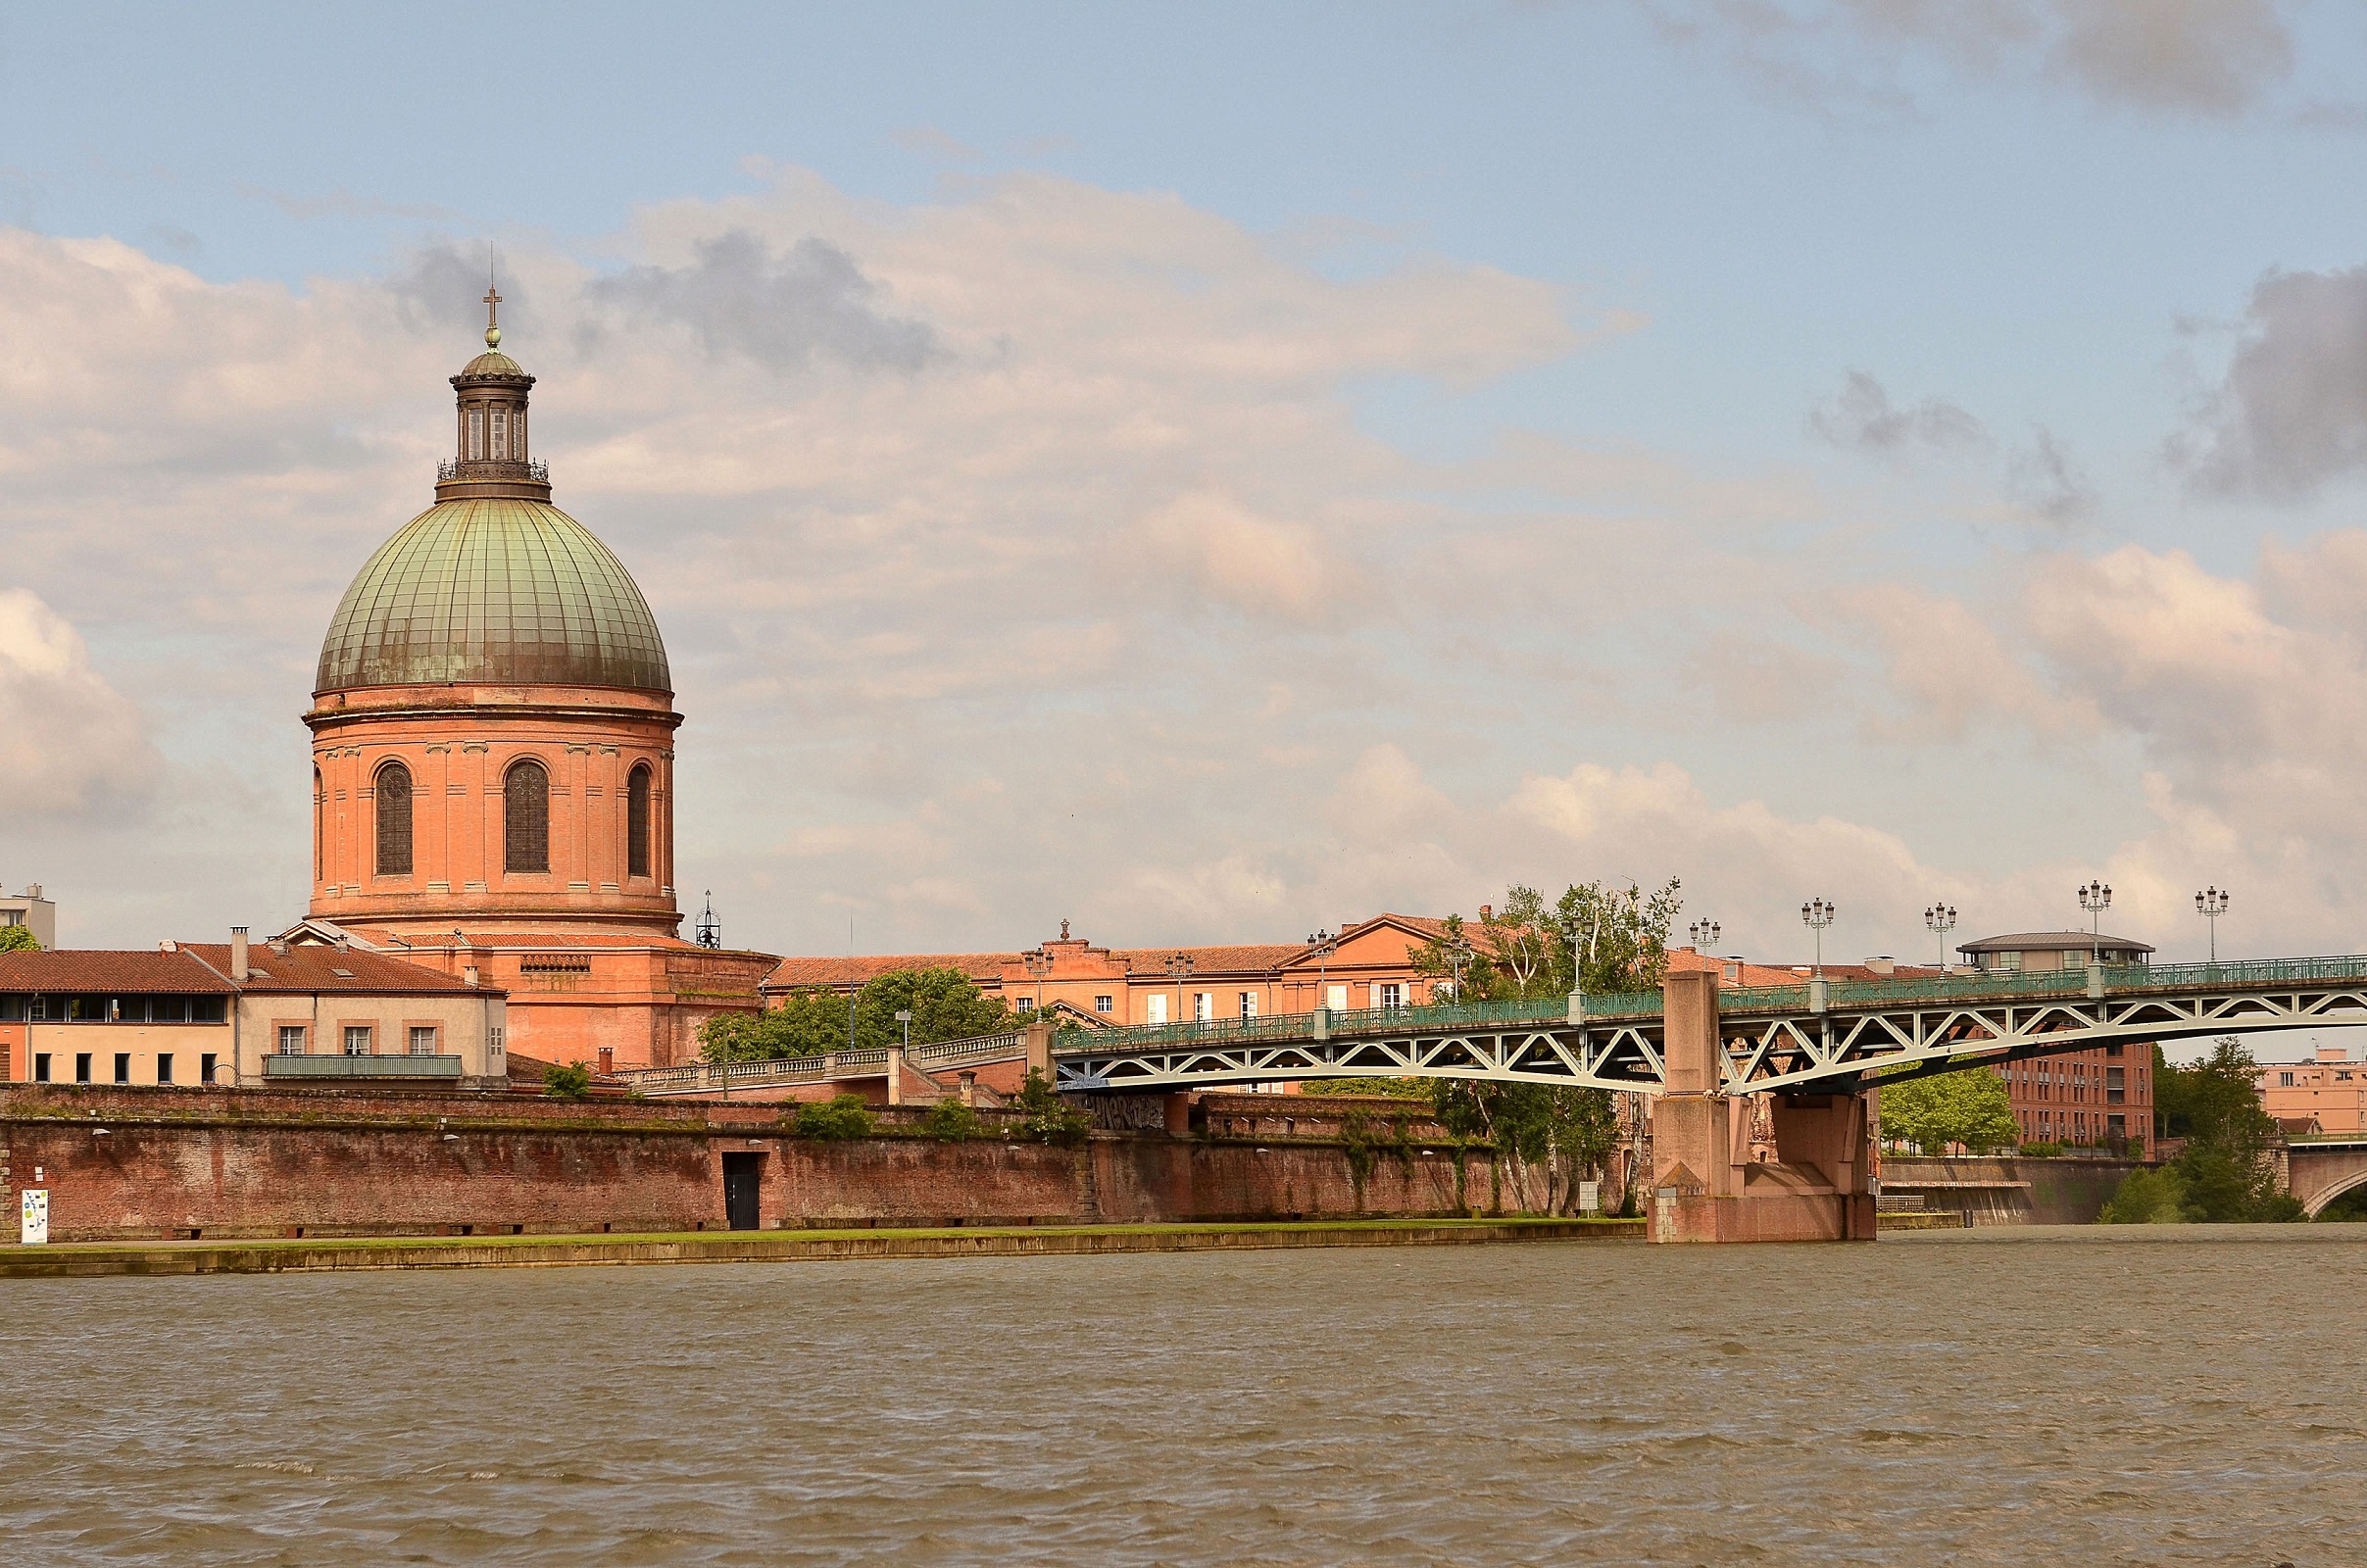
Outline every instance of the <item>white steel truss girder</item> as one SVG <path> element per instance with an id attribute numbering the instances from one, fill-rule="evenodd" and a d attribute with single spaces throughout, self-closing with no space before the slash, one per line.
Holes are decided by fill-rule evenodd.
<path id="1" fill-rule="evenodd" d="M 1725 1054 L 1722 1079 L 1729 1092 L 1854 1090 L 1876 1080 L 2088 1049 L 2229 1033 L 2367 1024 L 2367 982 L 2275 990 L 2053 997 L 1721 1018 Z M 1058 1053 L 1055 1075 L 1061 1090 L 1150 1091 L 1323 1077 L 1429 1077 L 1517 1082 L 1655 1094 L 1665 1087 L 1659 1017 L 1570 1024 L 1548 1022 L 1438 1031 L 1401 1030 L 1324 1039 L 1299 1039 Z"/>

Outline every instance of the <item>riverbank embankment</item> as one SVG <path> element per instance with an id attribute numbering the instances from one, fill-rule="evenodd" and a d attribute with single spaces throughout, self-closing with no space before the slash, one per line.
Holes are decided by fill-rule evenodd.
<path id="1" fill-rule="evenodd" d="M 1254 1250 L 1333 1247 L 1449 1246 L 1534 1242 L 1642 1241 L 1642 1221 L 1509 1218 L 1490 1220 L 1384 1220 L 1257 1224 L 984 1227 L 483 1237 L 364 1238 L 229 1242 L 82 1243 L 0 1247 L 0 1278 L 136 1276 L 415 1269 L 805 1261 Z"/>

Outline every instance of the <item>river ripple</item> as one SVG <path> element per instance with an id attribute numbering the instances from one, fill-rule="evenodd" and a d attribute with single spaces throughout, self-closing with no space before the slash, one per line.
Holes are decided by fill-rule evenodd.
<path id="1" fill-rule="evenodd" d="M 2367 1227 L 1977 1232 L 1893 1238 L 1876 1247 L 1658 1249 L 1598 1244 L 1228 1254 L 0 1283 L 0 1562 L 162 1564 L 1056 1562 L 1060 1563 L 2250 1564 L 2367 1563 Z"/>

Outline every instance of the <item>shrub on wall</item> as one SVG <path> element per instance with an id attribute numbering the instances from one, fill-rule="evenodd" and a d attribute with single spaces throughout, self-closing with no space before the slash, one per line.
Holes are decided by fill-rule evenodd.
<path id="1" fill-rule="evenodd" d="M 922 1125 L 927 1135 L 941 1142 L 960 1143 L 978 1136 L 982 1127 L 981 1120 L 971 1106 L 955 1098 L 945 1098 L 932 1104 Z"/>
<path id="2" fill-rule="evenodd" d="M 842 1094 L 827 1102 L 801 1103 L 792 1117 L 790 1129 L 794 1136 L 820 1141 L 841 1141 L 871 1136 L 876 1131 L 876 1119 L 860 1095 Z"/>
<path id="3" fill-rule="evenodd" d="M 1060 1099 L 1041 1068 L 1029 1067 L 1016 1102 L 1025 1117 L 1021 1127 L 1021 1137 L 1048 1145 L 1072 1146 L 1082 1143 L 1090 1133 L 1091 1119 Z"/>

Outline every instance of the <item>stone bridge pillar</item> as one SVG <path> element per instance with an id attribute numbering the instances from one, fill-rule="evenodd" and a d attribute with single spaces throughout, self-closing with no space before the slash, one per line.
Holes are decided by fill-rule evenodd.
<path id="1" fill-rule="evenodd" d="M 1856 1095 L 1778 1096 L 1772 1108 L 1778 1156 L 1773 1162 L 1752 1159 L 1748 1102 L 1725 1093 L 1715 975 L 1707 971 L 1669 974 L 1664 982 L 1663 1050 L 1666 1089 L 1652 1106 L 1653 1176 L 1647 1229 L 1653 1242 L 1701 1242 L 1873 1239 L 1873 1201 L 1866 1188 L 1871 1151 L 1865 1102 Z"/>

